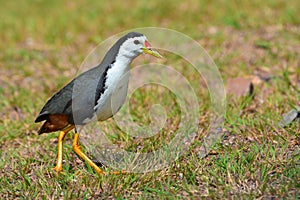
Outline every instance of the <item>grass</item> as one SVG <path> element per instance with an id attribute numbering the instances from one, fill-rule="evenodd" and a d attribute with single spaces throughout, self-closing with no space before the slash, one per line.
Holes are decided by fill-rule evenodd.
<path id="1" fill-rule="evenodd" d="M 300 183 L 299 123 L 293 123 L 284 129 L 277 126 L 283 114 L 299 104 L 300 95 L 297 83 L 300 79 L 299 57 L 300 19 L 297 14 L 300 7 L 299 1 L 251 1 L 247 2 L 233 1 L 135 1 L 125 4 L 120 1 L 105 3 L 98 1 L 80 1 L 65 3 L 58 1 L 25 1 L 1 1 L 0 42 L 0 171 L 0 198 L 11 199 L 19 198 L 32 199 L 80 199 L 101 198 L 105 199 L 148 198 L 158 199 L 204 197 L 213 198 L 278 198 L 299 199 Z M 71 145 L 73 133 L 67 135 L 64 147 L 64 173 L 59 176 L 51 169 L 55 166 L 57 147 L 57 132 L 37 136 L 37 131 L 40 125 L 33 122 L 46 100 L 56 91 L 73 78 L 86 55 L 100 42 L 110 35 L 129 29 L 146 26 L 155 26 L 175 29 L 193 37 L 206 49 L 219 68 L 224 80 L 238 76 L 245 77 L 254 76 L 264 71 L 272 75 L 272 79 L 254 86 L 254 96 L 237 98 L 228 96 L 223 139 L 213 147 L 212 151 L 204 159 L 199 159 L 197 155 L 209 123 L 210 109 L 209 95 L 200 78 L 188 64 L 171 55 L 167 59 L 178 70 L 184 74 L 201 98 L 199 99 L 200 129 L 195 140 L 186 153 L 167 168 L 150 173 L 100 176 L 74 155 Z M 156 136 L 143 140 L 132 138 L 120 130 L 112 120 L 102 123 L 108 135 L 113 142 L 132 151 L 146 152 L 160 147 L 172 139 L 180 118 L 180 111 L 171 95 L 161 87 L 145 87 L 135 92 L 131 101 L 132 115 L 139 124 L 150 123 L 150 116 L 142 114 L 148 112 L 149 108 L 158 101 L 167 109 L 168 124 Z M 148 63 L 148 58 L 143 56 L 139 61 Z"/>

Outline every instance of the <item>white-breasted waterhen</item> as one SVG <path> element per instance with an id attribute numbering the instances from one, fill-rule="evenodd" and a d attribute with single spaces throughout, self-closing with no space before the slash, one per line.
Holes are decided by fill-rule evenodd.
<path id="1" fill-rule="evenodd" d="M 66 134 L 70 131 L 75 128 L 75 132 L 73 144 L 73 149 L 78 156 L 85 161 L 99 174 L 105 173 L 98 166 L 81 151 L 78 142 L 79 135 L 75 127 L 77 124 L 82 125 L 86 124 L 92 118 L 96 116 L 99 121 L 105 120 L 113 116 L 114 111 L 112 111 L 111 102 L 112 94 L 114 93 L 113 98 L 116 98 L 119 103 L 117 110 L 122 106 L 126 98 L 128 80 L 122 81 L 125 87 L 118 87 L 119 91 L 114 91 L 116 86 L 120 80 L 122 76 L 129 72 L 130 68 L 130 63 L 139 55 L 143 53 L 149 54 L 159 58 L 163 57 L 158 52 L 152 49 L 150 44 L 144 35 L 136 32 L 130 32 L 118 40 L 110 49 L 106 54 L 101 63 L 95 67 L 83 73 L 74 79 L 49 99 L 34 122 L 45 121 L 38 133 L 38 134 L 60 131 L 58 138 L 58 155 L 56 167 L 54 169 L 58 172 L 62 172 L 62 155 L 63 141 Z M 75 121 L 74 116 L 74 107 L 72 107 L 73 102 L 76 102 L 76 111 L 80 116 Z M 79 94 L 73 95 L 74 91 L 75 83 L 81 87 Z"/>

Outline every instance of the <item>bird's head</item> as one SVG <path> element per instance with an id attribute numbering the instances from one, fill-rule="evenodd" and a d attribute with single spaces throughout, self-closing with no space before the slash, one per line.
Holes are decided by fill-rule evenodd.
<path id="1" fill-rule="evenodd" d="M 158 52 L 153 49 L 152 49 L 151 45 L 148 41 L 145 35 L 138 33 L 134 32 L 131 32 L 126 35 L 122 38 L 125 38 L 125 41 L 123 43 L 120 47 L 119 52 L 128 57 L 134 58 L 143 53 L 148 54 L 149 54 L 158 58 L 162 58 L 162 57 Z"/>

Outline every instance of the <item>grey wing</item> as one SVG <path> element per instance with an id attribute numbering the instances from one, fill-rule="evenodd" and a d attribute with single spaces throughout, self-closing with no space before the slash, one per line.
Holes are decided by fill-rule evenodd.
<path id="1" fill-rule="evenodd" d="M 82 124 L 85 119 L 94 117 L 93 116 L 95 111 L 94 109 L 96 101 L 95 101 L 97 90 L 98 83 L 101 82 L 101 78 L 104 71 L 106 71 L 100 68 L 96 68 L 96 69 L 92 71 L 84 76 L 81 76 L 76 79 L 74 83 L 73 90 L 73 95 L 72 104 L 70 109 L 72 110 L 72 118 L 75 124 Z"/>
<path id="2" fill-rule="evenodd" d="M 82 122 L 84 119 L 92 117 L 94 112 L 95 100 L 97 89 L 97 87 L 101 81 L 102 76 L 106 69 L 107 68 L 98 66 L 87 71 L 74 79 L 68 84 L 58 92 L 50 99 L 49 99 L 36 119 L 35 122 L 39 122 L 47 119 L 49 114 L 63 114 L 69 116 L 69 122 L 73 124 L 76 122 L 76 124 Z"/>
<path id="3" fill-rule="evenodd" d="M 70 114 L 70 110 L 68 110 L 69 104 L 72 104 L 72 95 L 73 85 L 73 81 L 72 81 L 69 83 L 54 95 L 49 99 L 42 109 L 40 113 L 36 119 L 35 122 L 39 122 L 47 119 L 48 115 L 51 114 L 64 114 L 68 115 Z"/>

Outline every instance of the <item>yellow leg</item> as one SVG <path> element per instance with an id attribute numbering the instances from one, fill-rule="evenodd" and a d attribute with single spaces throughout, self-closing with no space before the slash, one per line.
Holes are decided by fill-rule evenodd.
<path id="1" fill-rule="evenodd" d="M 70 126 L 60 132 L 58 138 L 58 149 L 57 164 L 55 168 L 54 169 L 55 171 L 60 172 L 62 171 L 62 157 L 63 141 L 65 136 L 68 132 L 74 128 L 74 126 Z"/>
<path id="2" fill-rule="evenodd" d="M 103 170 L 102 170 L 91 160 L 82 152 L 78 143 L 79 134 L 77 133 L 75 133 L 73 143 L 73 149 L 77 155 L 85 161 L 99 174 L 104 174 Z"/>

